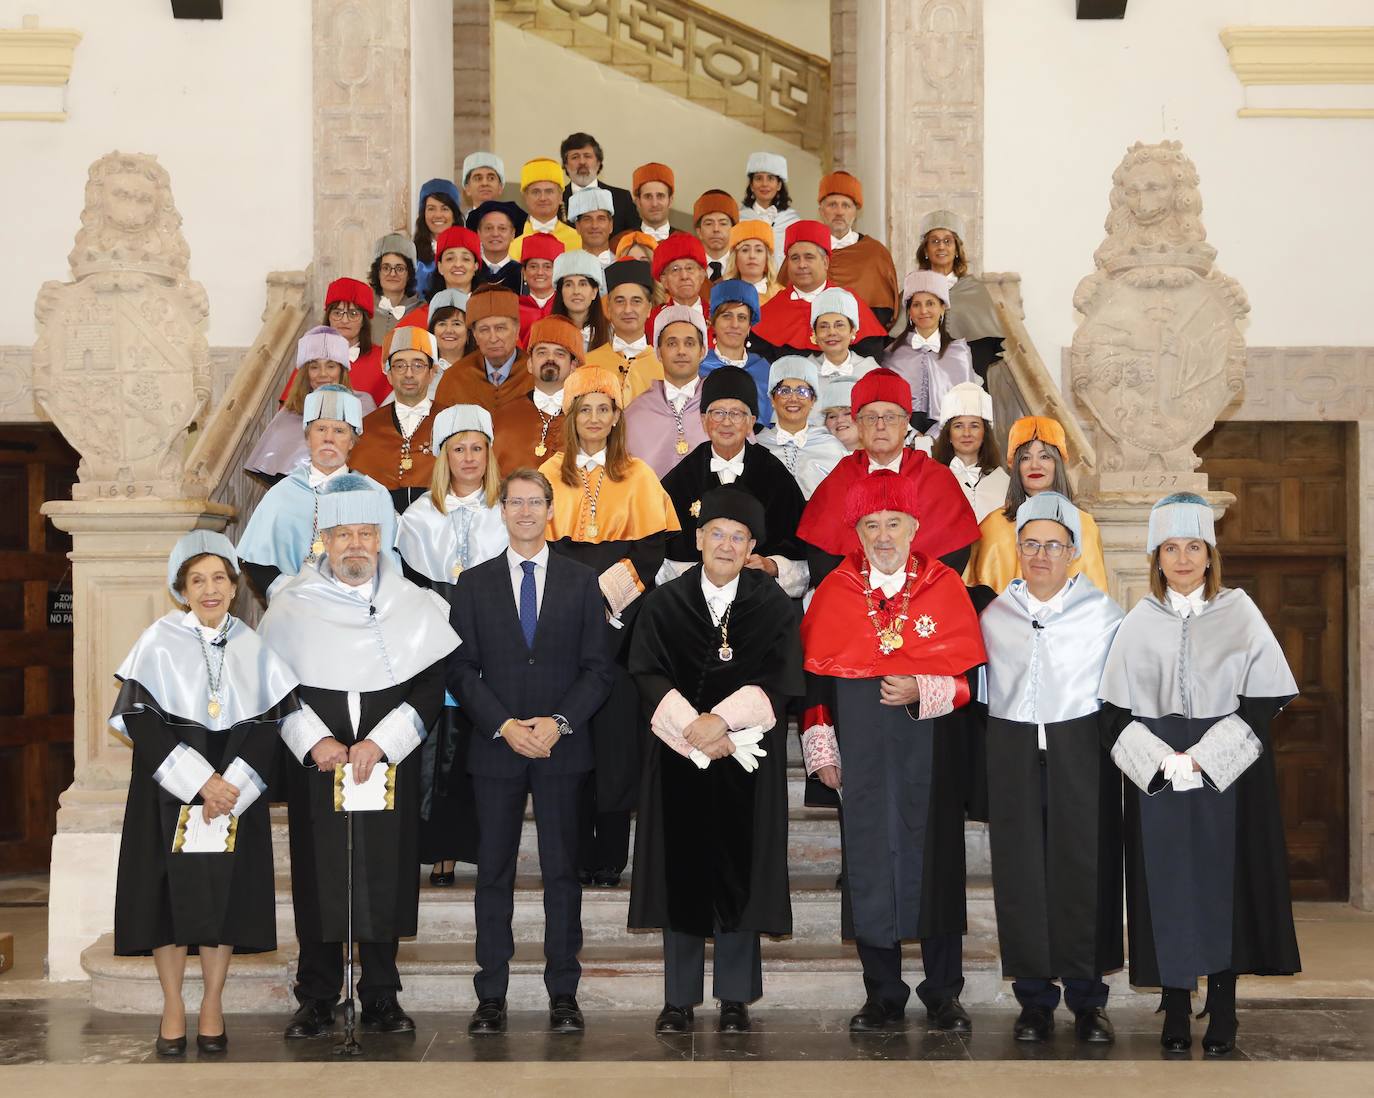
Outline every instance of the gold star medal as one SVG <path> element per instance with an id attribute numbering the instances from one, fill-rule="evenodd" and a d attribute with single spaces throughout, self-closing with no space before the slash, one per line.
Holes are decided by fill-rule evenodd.
<path id="1" fill-rule="evenodd" d="M 692 518 L 698 518 L 701 510 L 701 500 L 696 500 L 690 505 L 689 512 Z"/>
<path id="2" fill-rule="evenodd" d="M 540 457 L 544 457 L 547 452 L 547 446 L 542 442 L 541 442 L 535 446 L 534 451 L 535 456 Z"/>

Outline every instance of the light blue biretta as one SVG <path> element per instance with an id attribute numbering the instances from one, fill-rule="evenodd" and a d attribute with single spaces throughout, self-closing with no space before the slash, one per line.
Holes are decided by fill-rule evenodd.
<path id="1" fill-rule="evenodd" d="M 553 280 L 556 284 L 569 275 L 581 275 L 596 284 L 599 293 L 604 295 L 607 291 L 604 270 L 600 261 L 583 249 L 574 249 L 560 254 L 555 258 L 553 268 Z"/>
<path id="2" fill-rule="evenodd" d="M 587 188 L 572 194 L 568 201 L 567 209 L 569 221 L 575 223 L 579 217 L 600 209 L 614 216 L 614 201 L 610 191 L 599 186 Z"/>
<path id="3" fill-rule="evenodd" d="M 392 506 L 389 494 L 377 491 L 370 479 L 358 474 L 348 473 L 334 477 L 320 494 L 318 508 L 318 527 L 322 530 L 344 525 L 369 523 L 384 526 Z"/>
<path id="4" fill-rule="evenodd" d="M 1046 491 L 1027 498 L 1016 510 L 1016 530 L 1019 537 L 1021 529 L 1028 523 L 1037 520 L 1050 520 L 1062 525 L 1069 531 L 1074 549 L 1072 557 L 1080 555 L 1082 537 L 1080 512 L 1068 498 L 1058 492 Z"/>
<path id="5" fill-rule="evenodd" d="M 1147 552 L 1152 553 L 1162 542 L 1172 538 L 1199 538 L 1215 548 L 1216 543 L 1214 514 L 1209 504 L 1199 495 L 1189 492 L 1180 492 L 1163 497 L 1153 505 L 1149 519 L 1147 543 Z"/>
<path id="6" fill-rule="evenodd" d="M 480 432 L 490 440 L 494 439 L 493 422 L 490 412 L 481 406 L 467 404 L 451 406 L 440 411 L 435 417 L 432 433 L 435 454 L 441 453 L 445 444 L 449 438 L 456 434 L 468 431 Z"/>
<path id="7" fill-rule="evenodd" d="M 788 378 L 804 380 L 819 397 L 820 389 L 819 367 L 811 359 L 796 355 L 787 355 L 779 358 L 771 364 L 768 379 L 768 390 L 770 394 L 780 382 Z"/>
<path id="8" fill-rule="evenodd" d="M 826 381 L 821 394 L 821 406 L 822 410 L 840 407 L 847 409 L 852 409 L 852 393 L 856 380 L 852 378 L 834 378 Z"/>
<path id="9" fill-rule="evenodd" d="M 432 324 L 437 311 L 446 307 L 452 307 L 466 314 L 470 293 L 461 290 L 445 289 L 435 294 L 431 299 L 428 305 L 427 316 L 427 324 Z"/>
<path id="10" fill-rule="evenodd" d="M 239 557 L 234 546 L 223 533 L 201 529 L 192 531 L 179 539 L 174 546 L 168 560 L 168 587 L 174 599 L 183 606 L 188 604 L 183 595 L 176 590 L 175 583 L 178 571 L 188 561 L 205 554 L 213 554 L 224 559 L 232 569 Z"/>
<path id="11" fill-rule="evenodd" d="M 358 436 L 362 433 L 362 413 L 360 400 L 350 389 L 337 385 L 324 385 L 306 395 L 303 408 L 303 423 L 307 426 L 318 419 L 336 420 L 347 423 Z"/>

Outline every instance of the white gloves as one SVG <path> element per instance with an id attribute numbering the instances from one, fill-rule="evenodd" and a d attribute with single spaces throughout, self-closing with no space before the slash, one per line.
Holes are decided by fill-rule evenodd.
<path id="1" fill-rule="evenodd" d="M 765 733 L 761 726 L 752 726 L 739 731 L 727 733 L 735 748 L 732 756 L 746 772 L 751 773 L 759 767 L 759 760 L 768 754 L 759 745 Z M 712 760 L 698 749 L 693 748 L 688 757 L 699 768 L 704 770 L 709 766 Z"/>
<path id="2" fill-rule="evenodd" d="M 1185 753 L 1175 753 L 1165 757 L 1160 766 L 1166 781 L 1171 782 L 1175 791 L 1185 791 L 1203 787 L 1202 774 L 1193 770 L 1193 758 Z"/>

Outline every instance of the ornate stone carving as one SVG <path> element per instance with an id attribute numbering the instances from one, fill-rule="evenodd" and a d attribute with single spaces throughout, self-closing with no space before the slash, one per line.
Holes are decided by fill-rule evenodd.
<path id="1" fill-rule="evenodd" d="M 1073 304 L 1084 315 L 1071 345 L 1072 392 L 1095 421 L 1100 491 L 1206 490 L 1193 445 L 1212 428 L 1221 410 L 1242 395 L 1245 372 L 1245 343 L 1238 323 L 1250 309 L 1241 285 L 1214 267 L 1215 250 L 1205 242 L 1197 172 L 1178 142 L 1131 146 L 1113 175 L 1106 238 L 1095 254 L 1098 270 L 1078 284 Z"/>
<path id="2" fill-rule="evenodd" d="M 45 282 L 35 305 L 38 334 L 32 358 L 34 398 L 81 456 L 75 499 L 155 497 L 176 498 L 197 492 L 183 479 L 188 432 L 209 399 L 211 382 L 209 349 L 204 332 L 209 308 L 204 288 L 188 278 L 189 253 L 166 172 L 152 156 L 114 152 L 97 160 L 90 169 L 80 227 L 69 261 L 75 282 Z"/>

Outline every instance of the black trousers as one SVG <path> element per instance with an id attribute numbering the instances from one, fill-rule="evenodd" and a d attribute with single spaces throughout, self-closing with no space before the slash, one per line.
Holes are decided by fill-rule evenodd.
<path id="1" fill-rule="evenodd" d="M 581 969 L 577 956 L 582 946 L 581 891 L 577 876 L 578 808 L 586 774 L 549 774 L 531 765 L 525 778 L 509 779 L 474 775 L 473 786 L 478 822 L 478 854 L 475 902 L 477 972 L 473 982 L 478 999 L 504 999 L 508 988 L 510 960 L 515 950 L 512 926 L 515 875 L 527 794 L 532 794 L 544 899 L 545 984 L 550 996 L 576 994 Z"/>
<path id="2" fill-rule="evenodd" d="M 717 932 L 713 936 L 713 995 L 716 999 L 745 1003 L 753 1002 L 762 997 L 761 949 L 759 933 L 752 931 Z M 665 993 L 665 1003 L 677 1007 L 692 1007 L 704 1002 L 705 937 L 665 929 L 663 933 Z"/>
<path id="3" fill-rule="evenodd" d="M 628 811 L 598 812 L 596 805 L 596 780 L 594 772 L 588 776 L 581 794 L 578 826 L 579 832 L 578 867 L 586 871 L 609 870 L 618 873 L 623 872 L 628 861 L 632 812 Z"/>
<path id="4" fill-rule="evenodd" d="M 295 996 L 300 1003 L 317 1002 L 333 1005 L 339 1001 L 345 973 L 345 945 L 339 942 L 300 941 Z M 359 942 L 358 949 L 361 973 L 358 983 L 358 994 L 363 1003 L 396 996 L 402 987 L 397 967 L 398 940 L 380 942 Z"/>
<path id="5" fill-rule="evenodd" d="M 962 935 L 955 933 L 920 939 L 925 978 L 915 991 L 924 1005 L 932 1009 L 945 1000 L 957 997 L 963 989 L 962 962 Z M 901 977 L 901 942 L 885 948 L 858 943 L 857 948 L 863 968 L 865 989 L 869 998 L 897 1008 L 904 1008 L 912 991 Z"/>

